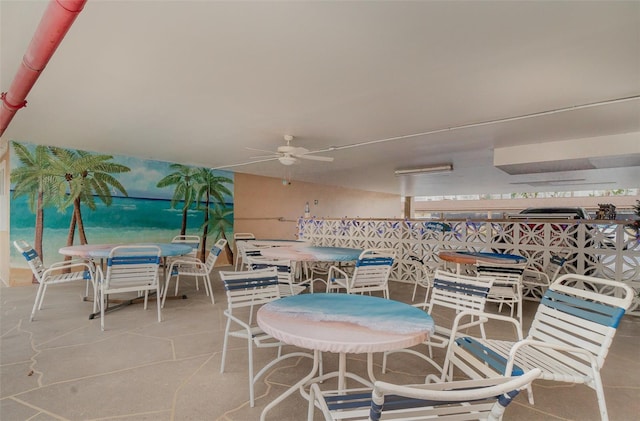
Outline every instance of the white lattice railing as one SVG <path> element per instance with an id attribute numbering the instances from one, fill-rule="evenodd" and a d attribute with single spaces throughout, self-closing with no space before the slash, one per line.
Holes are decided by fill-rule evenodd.
<path id="1" fill-rule="evenodd" d="M 444 250 L 460 249 L 476 251 L 498 251 L 517 254 L 527 257 L 529 265 L 540 269 L 546 266 L 552 253 L 570 252 L 562 272 L 585 274 L 628 282 L 636 291 L 640 291 L 640 238 L 637 232 L 622 221 L 600 221 L 596 223 L 568 220 L 529 220 L 525 221 L 501 220 L 454 220 L 440 221 L 373 219 L 309 219 L 301 218 L 298 222 L 299 238 L 311 240 L 314 245 L 361 248 L 393 248 L 397 250 L 399 259 L 403 260 L 412 255 L 422 258 L 426 262 L 439 262 L 438 253 Z M 393 280 L 404 281 L 404 265 L 399 264 L 392 276 Z M 632 309 L 636 315 L 640 315 L 640 300 L 636 299 Z"/>

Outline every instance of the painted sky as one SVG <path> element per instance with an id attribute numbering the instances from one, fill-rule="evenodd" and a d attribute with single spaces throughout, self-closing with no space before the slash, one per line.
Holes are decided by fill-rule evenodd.
<path id="1" fill-rule="evenodd" d="M 162 188 L 156 187 L 157 183 L 164 177 L 174 171 L 169 166 L 173 163 L 168 162 L 149 160 L 126 156 L 118 155 L 113 155 L 113 161 L 126 166 L 132 170 L 130 172 L 118 174 L 113 174 L 121 183 L 125 188 L 130 197 L 140 197 L 156 199 L 171 199 L 174 190 L 174 186 Z M 234 179 L 234 173 L 227 171 L 215 170 L 214 174 Z M 11 168 L 15 168 L 20 165 L 19 161 L 15 153 L 11 153 Z M 33 152 L 35 145 L 29 143 L 21 142 Z M 225 202 L 232 202 L 232 197 L 225 197 Z M 229 190 L 233 191 L 232 186 L 228 186 Z M 87 152 L 97 154 L 97 152 L 87 151 Z"/>

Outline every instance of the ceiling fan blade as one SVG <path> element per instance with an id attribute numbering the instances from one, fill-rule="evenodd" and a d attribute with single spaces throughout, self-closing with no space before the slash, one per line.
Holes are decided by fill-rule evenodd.
<path id="1" fill-rule="evenodd" d="M 281 155 L 271 153 L 273 154 L 265 155 L 259 155 L 248 157 L 251 159 L 258 159 L 267 158 L 271 158 L 275 159 L 280 157 Z"/>
<path id="2" fill-rule="evenodd" d="M 307 154 L 302 154 L 300 155 L 293 155 L 297 158 L 312 160 L 328 162 L 331 162 L 335 159 L 332 157 L 323 156 Z"/>
<path id="3" fill-rule="evenodd" d="M 270 150 L 259 149 L 250 147 L 245 147 L 245 149 L 253 151 L 262 152 L 267 153 L 274 156 L 278 156 L 279 155 L 278 152 Z"/>

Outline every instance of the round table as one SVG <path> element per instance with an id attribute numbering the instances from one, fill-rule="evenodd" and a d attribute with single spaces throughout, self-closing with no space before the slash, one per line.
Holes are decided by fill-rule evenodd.
<path id="1" fill-rule="evenodd" d="M 322 380 L 337 375 L 339 389 L 345 389 L 346 365 L 346 353 L 368 353 L 367 370 L 371 382 L 376 381 L 373 372 L 372 353 L 407 348 L 426 341 L 435 328 L 433 320 L 427 313 L 420 309 L 402 302 L 364 295 L 332 293 L 321 293 L 317 294 L 303 294 L 281 298 L 262 306 L 257 314 L 257 323 L 266 332 L 282 342 L 314 351 L 314 366 L 309 374 L 265 407 L 260 418 L 264 419 L 266 412 L 298 389 L 316 377 L 319 365 L 319 352 L 339 353 L 339 372 L 322 375 Z M 347 376 L 364 383 L 365 380 L 353 374 Z"/>
<path id="2" fill-rule="evenodd" d="M 457 268 L 456 272 L 460 274 L 460 267 L 462 264 L 471 265 L 483 264 L 490 265 L 513 265 L 515 266 L 527 264 L 527 259 L 521 255 L 481 252 L 457 251 L 441 251 L 438 255 L 441 260 L 449 262 L 455 263 Z"/>
<path id="3" fill-rule="evenodd" d="M 308 240 L 295 240 L 273 239 L 257 239 L 255 240 L 244 240 L 248 244 L 257 247 L 286 247 L 309 246 L 312 242 Z"/>
<path id="4" fill-rule="evenodd" d="M 188 254 L 193 250 L 193 246 L 189 243 L 136 243 L 134 244 L 92 244 L 69 246 L 63 247 L 59 249 L 59 254 L 89 259 L 99 260 L 101 266 L 104 259 L 108 258 L 112 249 L 118 246 L 128 246 L 150 245 L 159 247 L 161 252 L 161 257 L 165 260 L 163 273 L 165 281 L 167 278 L 167 270 L 166 257 L 179 256 Z M 105 311 L 112 311 L 129 305 L 139 300 L 139 297 L 134 299 L 124 300 L 117 305 L 108 307 Z M 92 319 L 100 315 L 100 312 L 90 314 L 89 318 Z M 185 295 L 178 297 L 185 300 Z"/>
<path id="5" fill-rule="evenodd" d="M 108 257 L 111 250 L 117 246 L 124 246 L 129 245 L 133 246 L 144 245 L 149 245 L 158 246 L 161 251 L 161 257 L 167 257 L 184 255 L 189 253 L 193 250 L 193 246 L 188 243 L 137 243 L 133 244 L 91 244 L 70 246 L 59 248 L 59 254 L 84 258 L 100 259 L 104 259 Z"/>
<path id="6" fill-rule="evenodd" d="M 267 257 L 279 259 L 285 259 L 295 261 L 305 261 L 344 262 L 357 260 L 363 250 L 361 249 L 334 247 L 304 246 L 273 247 L 261 249 L 261 254 Z"/>

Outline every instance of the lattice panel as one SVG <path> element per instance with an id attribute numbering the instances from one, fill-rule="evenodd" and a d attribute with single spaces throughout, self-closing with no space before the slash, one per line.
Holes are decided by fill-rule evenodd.
<path id="1" fill-rule="evenodd" d="M 439 262 L 438 253 L 444 250 L 461 249 L 465 250 L 514 253 L 527 257 L 529 265 L 539 269 L 546 266 L 552 254 L 571 250 L 562 273 L 580 273 L 628 282 L 636 291 L 640 291 L 640 237 L 636 231 L 623 223 L 591 224 L 568 222 L 506 221 L 485 220 L 481 221 L 457 220 L 439 222 L 418 220 L 332 219 L 302 219 L 298 221 L 299 238 L 311 240 L 314 245 L 359 248 L 394 248 L 402 260 L 414 255 L 426 262 Z M 398 264 L 392 275 L 392 279 L 406 282 L 404 265 Z M 632 311 L 640 316 L 640 300 L 636 299 Z M 533 298 L 540 297 L 541 291 L 528 291 Z"/>

